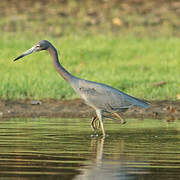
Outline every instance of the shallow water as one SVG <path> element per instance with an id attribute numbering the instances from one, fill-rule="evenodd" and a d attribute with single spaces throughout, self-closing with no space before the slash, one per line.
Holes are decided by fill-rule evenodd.
<path id="1" fill-rule="evenodd" d="M 86 119 L 49 119 L 43 118 L 35 119 L 12 119 L 0 120 L 0 179 L 6 180 L 37 179 L 61 179 L 66 180 L 70 179 L 81 180 L 129 180 L 180 179 L 180 122 L 177 122 L 169 124 L 165 121 L 153 120 L 136 120 L 132 119 L 127 121 L 127 124 L 121 125 L 115 121 L 105 121 L 105 129 L 109 136 L 103 139 L 99 136 L 95 136 L 91 137 L 92 132 L 90 128 L 90 120 Z"/>

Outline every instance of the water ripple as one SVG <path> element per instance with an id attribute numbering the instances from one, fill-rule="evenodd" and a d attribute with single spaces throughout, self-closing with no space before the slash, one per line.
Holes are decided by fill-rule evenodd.
<path id="1" fill-rule="evenodd" d="M 180 122 L 170 125 L 160 121 L 156 124 L 151 120 L 137 121 L 139 120 L 129 120 L 126 126 L 117 125 L 117 122 L 107 121 L 105 124 L 109 136 L 104 139 L 99 136 L 90 137 L 92 133 L 87 119 L 49 119 L 42 118 L 38 119 L 13 119 L 1 121 L 0 128 L 0 179 L 6 180 L 37 179 L 54 179 L 95 180 L 93 179 L 104 180 L 125 180 L 138 179 L 142 180 L 163 179 L 180 179 Z"/>

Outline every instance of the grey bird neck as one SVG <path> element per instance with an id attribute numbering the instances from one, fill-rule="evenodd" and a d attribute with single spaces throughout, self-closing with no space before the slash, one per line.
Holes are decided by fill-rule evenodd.
<path id="1" fill-rule="evenodd" d="M 54 66 L 57 71 L 67 82 L 71 82 L 75 77 L 68 72 L 60 63 L 58 58 L 58 54 L 56 49 L 52 46 L 51 46 L 47 49 L 48 51 L 52 57 L 52 62 Z"/>

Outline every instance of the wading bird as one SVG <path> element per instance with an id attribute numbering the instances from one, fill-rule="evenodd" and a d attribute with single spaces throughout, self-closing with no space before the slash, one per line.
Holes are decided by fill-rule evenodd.
<path id="1" fill-rule="evenodd" d="M 30 49 L 25 52 L 14 60 L 15 61 L 29 54 L 43 50 L 47 50 L 51 56 L 52 58 L 52 62 L 54 66 L 57 71 L 71 86 L 75 91 L 85 102 L 88 105 L 95 109 L 97 117 L 96 115 L 92 120 L 91 124 L 94 129 L 96 128 L 96 121 L 98 117 L 98 119 L 102 132 L 103 136 L 105 136 L 105 132 L 103 122 L 103 114 L 104 112 L 111 113 L 118 117 L 121 121 L 123 123 L 125 122 L 118 113 L 126 111 L 127 109 L 131 107 L 136 106 L 144 108 L 148 108 L 149 104 L 141 100 L 124 93 L 114 88 L 104 84 L 86 80 L 76 77 L 69 73 L 60 63 L 58 58 L 58 54 L 56 49 L 51 43 L 46 40 L 42 40 L 39 42 Z"/>

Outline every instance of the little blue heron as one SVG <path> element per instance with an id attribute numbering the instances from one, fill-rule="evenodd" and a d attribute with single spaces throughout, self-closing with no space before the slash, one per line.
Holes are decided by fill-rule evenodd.
<path id="1" fill-rule="evenodd" d="M 29 54 L 43 50 L 47 50 L 52 57 L 52 62 L 54 66 L 57 71 L 71 86 L 75 91 L 85 102 L 88 105 L 95 109 L 96 113 L 97 116 L 95 116 L 92 120 L 91 124 L 94 129 L 96 128 L 95 121 L 96 123 L 97 117 L 99 122 L 102 131 L 102 135 L 105 136 L 105 132 L 103 122 L 103 116 L 104 112 L 111 113 L 118 117 L 122 122 L 123 123 L 125 122 L 118 113 L 124 112 L 125 111 L 129 108 L 135 106 L 137 106 L 143 108 L 148 108 L 149 104 L 143 101 L 120 91 L 119 90 L 105 84 L 95 82 L 82 79 L 79 78 L 74 76 L 67 71 L 60 63 L 58 58 L 58 54 L 56 49 L 49 41 L 45 40 L 41 40 L 35 45 L 30 49 L 15 59 L 13 60 L 15 61 Z"/>

